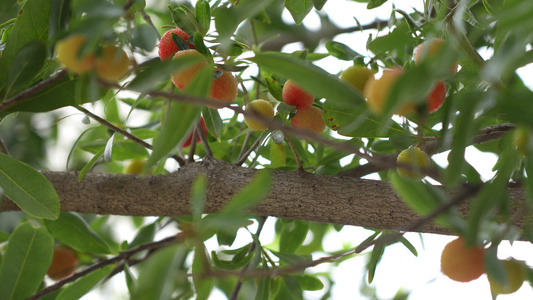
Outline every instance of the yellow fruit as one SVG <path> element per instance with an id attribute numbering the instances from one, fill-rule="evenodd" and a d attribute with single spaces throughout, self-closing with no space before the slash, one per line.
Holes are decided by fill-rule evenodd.
<path id="1" fill-rule="evenodd" d="M 522 285 L 525 279 L 526 275 L 525 269 L 523 264 L 518 261 L 514 260 L 506 260 L 502 262 L 504 266 L 507 281 L 505 285 L 503 285 L 490 277 L 490 275 L 488 279 L 491 287 L 491 291 L 493 295 L 504 294 L 510 294 L 516 292 Z"/>
<path id="2" fill-rule="evenodd" d="M 274 118 L 274 110 L 272 105 L 268 101 L 261 99 L 251 101 L 246 107 L 245 110 L 247 112 L 254 112 L 259 115 L 265 118 L 270 120 Z M 268 128 L 264 123 L 258 120 L 250 118 L 245 115 L 244 121 L 248 127 L 254 130 L 262 131 Z"/>
<path id="3" fill-rule="evenodd" d="M 484 261 L 485 250 L 481 247 L 474 245 L 468 248 L 465 241 L 461 236 L 446 245 L 442 252 L 441 259 L 441 271 L 452 280 L 460 282 L 468 282 L 478 278 L 485 272 Z"/>
<path id="4" fill-rule="evenodd" d="M 55 46 L 55 53 L 56 53 L 58 62 L 65 66 L 68 71 L 76 74 L 87 72 L 94 68 L 95 61 L 95 55 L 91 53 L 92 54 L 86 54 L 81 57 L 79 55 L 80 51 L 86 40 L 86 38 L 84 35 L 76 34 L 68 37 L 57 42 Z"/>
<path id="5" fill-rule="evenodd" d="M 347 82 L 353 86 L 362 93 L 363 93 L 366 82 L 371 78 L 373 78 L 375 72 L 372 70 L 364 66 L 351 66 L 342 72 L 340 76 L 341 80 L 343 80 Z"/>
<path id="6" fill-rule="evenodd" d="M 419 63 L 423 60 L 427 58 L 431 58 L 438 54 L 442 46 L 445 42 L 445 40 L 440 38 L 435 38 L 424 42 L 417 47 L 415 51 L 415 63 Z M 455 62 L 450 68 L 450 74 L 455 74 L 457 71 L 457 63 Z"/>
<path id="7" fill-rule="evenodd" d="M 299 109 L 297 111 L 293 118 L 291 118 L 291 123 L 294 128 L 300 128 L 309 130 L 313 132 L 318 135 L 322 133 L 326 127 L 325 122 L 323 118 L 323 110 L 315 106 L 311 106 L 311 107 Z"/>
<path id="8" fill-rule="evenodd" d="M 114 45 L 105 45 L 102 50 L 102 56 L 96 59 L 96 70 L 99 77 L 107 81 L 116 82 L 123 78 L 128 74 L 130 63 L 130 61 L 126 53 L 123 49 L 118 47 Z"/>
<path id="9" fill-rule="evenodd" d="M 431 161 L 428 155 L 417 147 L 411 147 L 404 150 L 398 155 L 397 160 L 397 164 L 402 164 L 409 165 L 413 168 L 409 169 L 402 167 L 398 166 L 397 171 L 400 176 L 407 178 L 418 180 L 422 179 L 426 176 L 424 170 L 430 167 Z"/>
<path id="10" fill-rule="evenodd" d="M 370 77 L 367 82 L 364 89 L 364 95 L 367 99 L 367 104 L 369 108 L 374 114 L 379 115 L 383 113 L 385 102 L 389 96 L 391 90 L 398 79 L 403 75 L 403 71 L 400 69 L 394 68 L 396 69 L 385 69 L 381 77 L 377 79 Z M 405 115 L 410 112 L 414 111 L 414 107 L 410 104 L 406 104 L 395 111 L 395 114 L 401 115 Z"/>
<path id="11" fill-rule="evenodd" d="M 71 249 L 60 246 L 54 248 L 53 259 L 51 264 L 47 272 L 48 276 L 55 280 L 60 280 L 74 273 L 76 268 L 78 265 L 78 260 L 76 255 Z"/>
<path id="12" fill-rule="evenodd" d="M 126 174 L 141 174 L 146 163 L 146 160 L 144 159 L 133 159 L 127 164 L 123 170 L 123 173 Z"/>

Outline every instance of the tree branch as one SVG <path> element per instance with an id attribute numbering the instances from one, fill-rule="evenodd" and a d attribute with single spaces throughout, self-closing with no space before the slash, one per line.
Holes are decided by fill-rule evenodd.
<path id="1" fill-rule="evenodd" d="M 87 213 L 138 216 L 182 216 L 191 214 L 190 201 L 190 187 L 197 176 L 204 173 L 208 180 L 205 213 L 213 213 L 218 211 L 245 185 L 254 177 L 256 170 L 237 166 L 214 160 L 189 164 L 172 174 L 154 175 L 90 173 L 79 184 L 76 172 L 43 172 L 55 188 L 61 200 L 61 210 Z M 313 174 L 301 172 L 272 170 L 273 180 L 270 194 L 257 206 L 250 213 L 260 216 L 270 216 L 327 223 L 351 225 L 380 229 L 399 229 L 419 218 L 396 194 L 388 182 L 348 177 Z M 517 187 L 511 187 L 509 192 L 513 205 L 510 215 L 520 209 L 526 198 L 524 189 Z M 417 227 L 416 231 L 434 233 L 450 233 L 447 229 L 431 223 L 426 223 Z M 0 211 L 18 210 L 17 206 L 11 201 L 4 201 Z M 464 215 L 468 215 L 468 201 L 464 201 L 456 207 Z M 515 225 L 522 226 L 522 220 L 517 220 Z M 450 198 L 456 194 L 452 192 Z"/>

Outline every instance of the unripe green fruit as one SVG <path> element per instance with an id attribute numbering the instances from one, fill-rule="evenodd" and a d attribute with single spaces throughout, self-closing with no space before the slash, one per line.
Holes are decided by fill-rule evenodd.
<path id="1" fill-rule="evenodd" d="M 490 284 L 492 295 L 504 294 L 511 294 L 517 291 L 522 286 L 526 276 L 525 267 L 523 264 L 518 261 L 514 260 L 506 260 L 501 263 L 503 263 L 506 275 L 507 282 L 506 286 L 501 284 L 489 276 L 488 279 Z"/>
<path id="2" fill-rule="evenodd" d="M 93 69 L 95 62 L 96 56 L 93 54 L 86 54 L 81 57 L 78 55 L 81 49 L 87 38 L 84 35 L 76 34 L 68 37 L 57 42 L 55 46 L 55 52 L 57 56 L 57 60 L 70 72 L 79 74 L 87 72 Z"/>
<path id="3" fill-rule="evenodd" d="M 314 96 L 309 93 L 296 84 L 293 80 L 289 79 L 284 85 L 282 91 L 282 99 L 286 104 L 294 106 L 298 109 L 307 108 L 311 107 L 314 101 Z"/>
<path id="4" fill-rule="evenodd" d="M 297 111 L 293 118 L 291 119 L 291 123 L 294 128 L 300 128 L 309 130 L 319 135 L 323 132 L 326 127 L 325 122 L 323 118 L 323 110 L 315 106 L 312 106 L 307 108 L 299 109 Z"/>
<path id="5" fill-rule="evenodd" d="M 251 101 L 246 107 L 245 110 L 247 112 L 254 112 L 259 115 L 265 118 L 270 120 L 274 118 L 274 110 L 272 105 L 268 101 L 261 99 Z M 262 122 L 245 116 L 244 121 L 248 127 L 254 130 L 263 131 L 269 127 Z"/>
<path id="6" fill-rule="evenodd" d="M 343 80 L 347 82 L 353 86 L 362 93 L 363 93 L 365 85 L 368 80 L 374 76 L 374 71 L 364 66 L 351 66 L 342 72 L 340 76 L 341 80 Z"/>
<path id="7" fill-rule="evenodd" d="M 130 61 L 126 53 L 123 49 L 118 47 L 114 45 L 105 45 L 102 50 L 102 56 L 96 58 L 96 70 L 99 77 L 107 81 L 114 82 L 118 81 L 127 75 L 129 71 Z"/>
<path id="8" fill-rule="evenodd" d="M 431 163 L 429 156 L 418 147 L 411 147 L 404 150 L 398 155 L 397 160 L 397 164 L 411 165 L 410 170 L 404 167 L 398 166 L 397 171 L 400 176 L 416 180 L 420 180 L 426 176 L 424 170 L 430 167 Z"/>

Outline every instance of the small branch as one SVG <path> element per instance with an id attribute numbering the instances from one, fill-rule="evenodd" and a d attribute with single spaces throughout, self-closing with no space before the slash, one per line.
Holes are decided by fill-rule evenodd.
<path id="1" fill-rule="evenodd" d="M 64 69 L 54 75 L 36 84 L 17 95 L 0 103 L 0 111 L 3 111 L 23 100 L 45 89 L 52 84 L 62 79 L 68 72 Z"/>
<path id="2" fill-rule="evenodd" d="M 197 125 L 195 130 L 197 134 L 200 138 L 206 152 L 206 158 L 213 158 L 213 155 L 207 140 L 205 135 L 201 127 L 202 126 Z"/>
<path id="3" fill-rule="evenodd" d="M 105 126 L 113 131 L 118 133 L 129 139 L 134 142 L 148 149 L 152 149 L 152 145 L 149 144 L 123 129 L 116 126 L 110 122 L 94 114 L 81 106 L 75 106 L 75 108 L 84 113 L 99 123 Z M 185 160 L 177 155 L 171 155 L 178 163 L 181 166 L 185 165 Z"/>
<path id="4" fill-rule="evenodd" d="M 197 137 L 198 137 L 196 129 L 197 125 L 196 125 L 192 133 L 192 137 L 190 149 L 189 151 L 188 162 L 194 162 L 194 156 L 196 148 L 197 141 Z"/>
<path id="5" fill-rule="evenodd" d="M 159 40 L 161 39 L 161 36 L 157 28 L 152 21 L 150 17 L 146 12 L 144 9 L 140 11 L 141 15 L 142 15 L 144 20 L 154 29 L 158 36 Z"/>
<path id="6" fill-rule="evenodd" d="M 304 169 L 299 157 L 299 156 L 295 148 L 291 138 L 289 137 L 291 136 L 287 136 L 287 143 L 288 143 L 293 154 L 297 165 L 298 170 L 302 170 L 303 171 Z"/>
<path id="7" fill-rule="evenodd" d="M 251 153 L 252 152 L 262 143 L 264 139 L 263 135 L 261 135 L 250 147 L 235 163 L 235 165 L 240 166 L 243 164 Z"/>
<path id="8" fill-rule="evenodd" d="M 396 152 L 396 153 L 384 155 L 379 155 L 373 156 L 373 159 L 368 163 L 364 165 L 361 165 L 351 169 L 341 171 L 338 175 L 343 176 L 357 177 L 359 178 L 369 174 L 385 170 L 396 166 L 396 158 L 400 152 Z M 501 123 L 484 128 L 472 141 L 471 145 L 476 145 L 481 144 L 499 139 L 506 135 L 511 130 L 517 127 L 515 124 L 507 123 Z M 420 147 L 426 152 L 432 155 L 449 150 L 449 145 L 442 146 L 438 140 L 428 141 Z M 379 164 L 375 162 L 379 160 Z"/>
<path id="9" fill-rule="evenodd" d="M 238 299 L 238 296 L 242 287 L 243 280 L 242 279 L 246 271 L 249 267 L 251 263 L 248 263 L 242 268 L 241 273 L 238 277 L 229 299 L 234 300 Z M 259 236 L 262 230 L 266 220 L 266 217 L 261 217 L 258 221 L 258 226 L 255 236 Z M 247 252 L 247 255 L 249 255 L 256 249 L 254 248 L 261 245 L 257 245 L 257 242 L 253 242 Z"/>
<path id="10" fill-rule="evenodd" d="M 30 297 L 25 300 L 33 300 L 38 299 L 43 296 L 48 294 L 62 287 L 66 284 L 74 281 L 98 269 L 100 269 L 106 266 L 117 263 L 121 261 L 126 260 L 137 253 L 146 250 L 157 249 L 175 243 L 184 241 L 183 239 L 177 235 L 163 239 L 163 240 L 152 242 L 140 245 L 134 248 L 121 252 L 116 256 L 99 262 L 90 266 L 83 270 L 73 274 L 39 291 Z"/>

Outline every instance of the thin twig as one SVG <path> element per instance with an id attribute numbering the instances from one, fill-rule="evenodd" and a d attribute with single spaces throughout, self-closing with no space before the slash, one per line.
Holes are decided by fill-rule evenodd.
<path id="1" fill-rule="evenodd" d="M 243 164 L 251 153 L 252 152 L 264 141 L 263 133 L 250 147 L 235 163 L 235 165 L 240 166 Z"/>
<path id="2" fill-rule="evenodd" d="M 230 296 L 229 300 L 236 300 L 242 287 L 243 280 L 241 275 L 239 275 L 237 279 L 237 281 L 234 287 Z M 258 226 L 257 230 L 255 234 L 258 238 L 262 230 L 266 220 L 266 217 L 261 217 L 258 221 Z M 249 255 L 256 249 L 254 248 L 258 246 L 255 242 L 251 244 L 251 245 L 247 252 L 247 255 Z M 241 273 L 242 274 L 244 274 L 251 264 L 249 263 L 242 268 Z"/>
<path id="3" fill-rule="evenodd" d="M 197 134 L 200 138 L 206 152 L 206 157 L 209 158 L 213 158 L 213 155 L 209 145 L 206 137 L 201 127 L 202 126 L 196 126 L 196 130 L 195 130 Z"/>
<path id="4" fill-rule="evenodd" d="M 27 89 L 15 96 L 0 103 L 0 111 L 3 111 L 23 100 L 26 99 L 43 90 L 52 84 L 62 79 L 68 72 L 64 69 L 54 75 L 38 83 Z"/>
<path id="5" fill-rule="evenodd" d="M 197 127 L 195 124 L 195 127 L 192 132 L 192 137 L 190 149 L 189 151 L 188 162 L 194 162 L 194 156 L 196 148 L 197 140 L 198 134 L 197 136 L 196 127 Z"/>
<path id="6" fill-rule="evenodd" d="M 94 114 L 88 110 L 80 106 L 75 106 L 75 108 L 86 114 L 93 119 L 99 123 L 105 126 L 115 132 L 121 134 L 132 141 L 148 149 L 152 149 L 152 145 L 149 144 L 123 129 L 116 126 L 110 122 Z M 177 161 L 180 166 L 185 166 L 185 160 L 177 155 L 170 156 Z"/>
<path id="7" fill-rule="evenodd" d="M 290 136 L 287 135 L 287 143 L 288 143 L 291 150 L 293 154 L 297 165 L 297 169 L 302 171 L 304 170 L 298 154 Z"/>
<path id="8" fill-rule="evenodd" d="M 75 273 L 39 291 L 30 297 L 25 300 L 32 300 L 37 299 L 54 291 L 57 290 L 66 284 L 74 281 L 94 271 L 121 261 L 126 260 L 137 253 L 146 250 L 154 249 L 158 249 L 171 244 L 184 241 L 182 237 L 178 235 L 175 235 L 159 241 L 152 242 L 140 245 L 134 248 L 120 252 L 119 254 L 111 258 L 103 260 L 97 263 L 92 265 L 81 271 Z"/>

